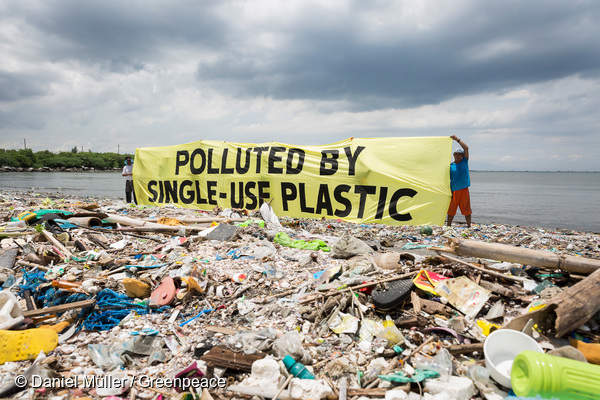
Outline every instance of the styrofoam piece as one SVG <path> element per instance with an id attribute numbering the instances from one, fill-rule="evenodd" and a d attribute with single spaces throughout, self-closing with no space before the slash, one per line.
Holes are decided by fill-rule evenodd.
<path id="1" fill-rule="evenodd" d="M 24 320 L 23 312 L 19 306 L 17 298 L 12 293 L 7 290 L 3 290 L 5 291 L 0 291 L 0 329 L 9 329 Z"/>
<path id="2" fill-rule="evenodd" d="M 312 399 L 317 400 L 325 398 L 333 394 L 333 392 L 328 384 L 322 380 L 306 379 L 293 378 L 290 382 L 289 390 L 291 399 Z"/>
<path id="3" fill-rule="evenodd" d="M 477 392 L 471 379 L 464 377 L 450 376 L 446 378 L 441 378 L 425 381 L 425 391 L 436 396 L 443 394 L 442 398 L 446 397 L 453 400 L 468 400 L 476 394 Z"/>
<path id="4" fill-rule="evenodd" d="M 385 396 L 385 400 L 403 400 L 408 399 L 408 394 L 404 391 L 400 389 L 392 389 L 394 390 L 390 390 L 386 391 Z"/>
<path id="5" fill-rule="evenodd" d="M 254 361 L 251 368 L 251 375 L 239 384 L 230 386 L 228 390 L 252 396 L 261 396 L 269 398 L 275 396 L 279 390 L 280 378 L 281 376 L 279 364 L 274 358 L 267 357 L 265 358 Z M 287 392 L 285 396 L 280 396 L 280 398 L 287 398 Z"/>

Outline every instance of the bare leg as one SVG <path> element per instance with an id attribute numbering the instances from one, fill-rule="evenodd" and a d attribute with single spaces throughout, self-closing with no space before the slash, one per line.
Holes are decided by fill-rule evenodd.
<path id="1" fill-rule="evenodd" d="M 447 218 L 447 226 L 451 226 L 454 216 L 448 215 Z"/>
<path id="2" fill-rule="evenodd" d="M 466 217 L 465 215 L 466 222 L 468 227 L 471 227 L 471 215 L 467 215 Z"/>

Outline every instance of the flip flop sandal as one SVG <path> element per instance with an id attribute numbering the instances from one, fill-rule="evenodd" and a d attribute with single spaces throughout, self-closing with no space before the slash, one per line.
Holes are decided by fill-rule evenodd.
<path id="1" fill-rule="evenodd" d="M 170 277 L 165 277 L 161 282 L 157 288 L 153 291 L 150 297 L 150 306 L 160 306 L 169 305 L 173 300 L 175 296 L 177 291 L 174 280 Z"/>
<path id="2" fill-rule="evenodd" d="M 411 278 L 410 279 L 402 280 L 395 281 L 389 284 L 387 290 L 374 290 L 372 293 L 372 299 L 376 309 L 384 311 L 391 310 L 398 307 L 410 292 L 413 286 L 413 282 Z"/>
<path id="3" fill-rule="evenodd" d="M 55 330 L 46 328 L 35 328 L 20 331 L 12 330 L 0 330 L 0 364 L 11 361 L 18 361 L 31 359 L 35 359 L 41 351 L 47 353 L 55 349 L 58 344 L 58 335 Z"/>

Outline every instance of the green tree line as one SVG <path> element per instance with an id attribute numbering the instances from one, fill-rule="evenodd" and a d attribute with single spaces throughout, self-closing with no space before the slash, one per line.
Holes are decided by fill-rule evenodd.
<path id="1" fill-rule="evenodd" d="M 124 161 L 127 156 L 133 156 L 127 154 L 86 152 L 78 152 L 74 147 L 71 151 L 55 153 L 47 150 L 34 152 L 30 149 L 10 150 L 0 149 L 0 167 L 6 166 L 20 168 L 40 168 L 44 167 L 55 168 L 79 168 L 84 167 L 98 169 L 105 169 L 120 168 L 124 165 Z"/>

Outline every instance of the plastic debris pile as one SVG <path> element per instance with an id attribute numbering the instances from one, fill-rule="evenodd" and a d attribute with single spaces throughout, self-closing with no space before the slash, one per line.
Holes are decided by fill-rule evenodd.
<path id="1" fill-rule="evenodd" d="M 359 225 L 336 220 L 303 220 L 277 217 L 266 203 L 257 211 L 215 209 L 211 212 L 171 207 L 156 208 L 127 205 L 123 201 L 11 193 L 0 196 L 0 396 L 14 398 L 205 399 L 453 399 L 558 398 L 593 399 L 600 391 L 600 275 L 593 267 L 600 258 L 600 234 L 502 225 L 439 227 Z M 32 376 L 58 379 L 64 386 L 36 384 Z M 22 388 L 14 383 L 20 375 L 30 378 Z M 68 379 L 83 380 L 87 376 L 97 380 L 66 385 Z M 529 263 L 513 261 L 528 256 Z"/>

